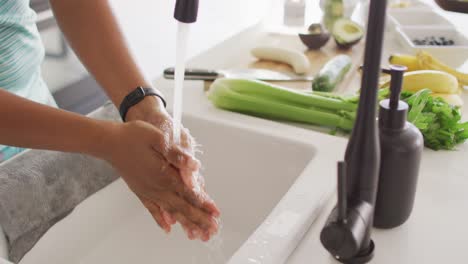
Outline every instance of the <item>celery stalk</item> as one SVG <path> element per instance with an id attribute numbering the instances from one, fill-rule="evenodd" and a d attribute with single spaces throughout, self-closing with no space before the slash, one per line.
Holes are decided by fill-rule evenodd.
<path id="1" fill-rule="evenodd" d="M 345 114 L 347 108 L 354 112 L 355 106 L 351 107 L 351 104 L 330 98 L 308 95 L 265 83 L 257 81 L 234 79 L 219 79 L 212 84 L 208 97 L 213 103 L 217 107 L 233 111 L 244 113 L 261 117 L 314 124 L 319 125 L 342 129 L 348 131 L 352 130 L 354 119 L 347 118 L 354 114 Z M 334 109 L 340 110 L 335 112 L 330 111 Z"/>
<path id="2" fill-rule="evenodd" d="M 334 98 L 328 98 L 324 96 L 313 94 L 308 94 L 279 86 L 260 81 L 241 79 L 218 79 L 212 84 L 212 88 L 222 85 L 229 87 L 232 90 L 244 95 L 252 95 L 256 97 L 267 98 L 274 100 L 281 101 L 290 104 L 298 105 L 306 107 L 315 107 L 332 110 L 356 111 L 358 105 Z"/>

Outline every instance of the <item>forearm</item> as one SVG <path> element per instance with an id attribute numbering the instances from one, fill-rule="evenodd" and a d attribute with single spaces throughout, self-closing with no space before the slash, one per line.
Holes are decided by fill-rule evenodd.
<path id="1" fill-rule="evenodd" d="M 0 89 L 0 144 L 29 148 L 53 150 L 68 152 L 78 152 L 100 157 L 103 149 L 106 135 L 114 124 L 109 122 L 99 121 L 30 101 Z"/>
<path id="2" fill-rule="evenodd" d="M 70 0 L 66 1 L 60 0 L 51 0 L 50 2 L 59 25 L 74 50 L 87 68 L 106 91 L 109 96 L 116 106 L 119 106 L 123 99 L 127 94 L 138 86 L 145 86 L 150 87 L 151 85 L 144 77 L 134 60 L 128 48 L 107 0 Z M 154 101 L 160 103 L 159 99 Z"/>

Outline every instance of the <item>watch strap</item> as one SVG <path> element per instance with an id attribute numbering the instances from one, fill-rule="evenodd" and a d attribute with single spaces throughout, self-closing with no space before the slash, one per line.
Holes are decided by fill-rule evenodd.
<path id="1" fill-rule="evenodd" d="M 147 96 L 155 96 L 159 98 L 160 98 L 163 103 L 164 107 L 167 105 L 165 100 L 161 94 L 155 89 L 151 88 L 146 88 L 139 86 L 125 97 L 120 105 L 119 110 L 119 112 L 124 122 L 126 121 L 126 115 L 129 109 L 140 102 Z"/>

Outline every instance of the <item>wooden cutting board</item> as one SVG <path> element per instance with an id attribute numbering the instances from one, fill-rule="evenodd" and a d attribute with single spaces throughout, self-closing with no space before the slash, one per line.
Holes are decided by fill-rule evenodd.
<path id="1" fill-rule="evenodd" d="M 258 45 L 269 45 L 292 49 L 302 52 L 307 56 L 310 62 L 310 68 L 306 75 L 313 76 L 332 58 L 340 54 L 346 54 L 351 57 L 353 63 L 350 70 L 341 84 L 336 88 L 335 92 L 345 93 L 357 91 L 360 87 L 361 76 L 358 71 L 359 66 L 362 65 L 362 61 L 365 41 L 362 40 L 350 49 L 344 50 L 338 48 L 332 37 L 325 46 L 318 50 L 308 50 L 306 46 L 302 43 L 297 35 L 289 35 L 269 33 L 258 40 Z M 235 65 L 235 68 L 253 68 L 266 69 L 284 72 L 294 73 L 292 67 L 286 64 L 272 61 L 258 60 L 250 54 L 242 54 L 246 59 Z M 282 86 L 301 90 L 311 89 L 311 81 L 307 82 L 272 82 Z M 205 82 L 205 89 L 208 90 L 212 82 Z"/>

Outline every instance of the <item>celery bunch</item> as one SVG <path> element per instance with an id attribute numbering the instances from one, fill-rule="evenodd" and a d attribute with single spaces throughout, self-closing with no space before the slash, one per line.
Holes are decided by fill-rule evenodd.
<path id="1" fill-rule="evenodd" d="M 345 97 L 330 93 L 322 92 L 301 92 L 259 81 L 240 79 L 218 79 L 211 86 L 208 97 L 216 107 L 270 119 L 300 122 L 329 127 L 335 129 L 339 129 L 350 132 L 354 124 L 359 96 Z M 408 114 L 408 121 L 412 122 L 423 133 L 425 145 L 432 149 L 453 149 L 456 145 L 464 142 L 468 137 L 468 122 L 462 123 L 460 110 L 456 107 L 450 105 L 440 98 L 434 98 L 430 96 L 431 91 L 426 89 L 415 93 L 406 91 L 402 92 L 401 99 L 407 102 L 410 108 Z M 379 100 L 389 97 L 389 89 L 380 89 L 379 94 Z"/>
<path id="2" fill-rule="evenodd" d="M 303 93 L 264 82 L 252 80 L 238 79 L 217 79 L 211 86 L 208 97 L 214 105 L 220 108 L 266 118 L 307 123 L 341 129 L 349 132 L 353 126 L 357 105 L 347 101 L 338 97 L 334 98 L 321 95 Z"/>
<path id="3" fill-rule="evenodd" d="M 415 93 L 411 92 L 403 91 L 401 95 L 402 99 L 407 102 L 410 107 L 408 114 L 408 120 L 416 126 L 421 132 L 423 134 L 425 146 L 432 149 L 437 150 L 442 149 L 449 150 L 454 149 L 456 145 L 464 142 L 468 137 L 468 122 L 461 122 L 461 113 L 459 108 L 450 105 L 441 98 L 434 98 L 430 96 L 431 90 L 425 89 Z"/>

